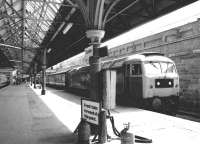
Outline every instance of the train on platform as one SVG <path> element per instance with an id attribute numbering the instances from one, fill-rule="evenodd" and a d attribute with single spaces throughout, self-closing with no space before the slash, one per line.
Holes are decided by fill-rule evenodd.
<path id="1" fill-rule="evenodd" d="M 116 99 L 117 103 L 131 104 L 134 106 L 151 110 L 173 113 L 177 113 L 176 112 L 178 108 L 179 98 L 179 76 L 174 62 L 169 58 L 160 53 L 152 52 L 143 52 L 145 53 L 135 54 L 119 58 L 115 58 L 107 57 L 103 58 L 100 63 L 102 71 L 111 69 L 116 71 Z M 90 86 L 90 80 L 91 80 L 89 72 L 90 70 L 90 66 L 79 66 L 47 75 L 46 81 L 48 85 L 57 86 L 67 89 L 78 89 L 88 91 Z"/>
<path id="2" fill-rule="evenodd" d="M 8 85 L 9 85 L 10 82 L 8 77 L 4 74 L 1 74 L 0 72 L 0 88 L 4 87 Z"/>

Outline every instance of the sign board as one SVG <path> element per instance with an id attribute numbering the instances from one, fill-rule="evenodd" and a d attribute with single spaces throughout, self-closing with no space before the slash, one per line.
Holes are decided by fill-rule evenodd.
<path id="1" fill-rule="evenodd" d="M 85 120 L 90 123 L 98 125 L 99 123 L 99 119 L 100 107 L 100 103 L 84 99 L 82 99 L 81 102 L 81 118 Z"/>

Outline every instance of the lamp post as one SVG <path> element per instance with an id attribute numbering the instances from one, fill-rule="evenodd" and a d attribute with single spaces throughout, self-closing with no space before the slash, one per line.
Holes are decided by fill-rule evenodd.
<path id="1" fill-rule="evenodd" d="M 30 84 L 32 87 L 32 71 L 31 69 L 30 76 Z"/>
<path id="2" fill-rule="evenodd" d="M 34 63 L 34 89 L 36 89 L 36 80 L 37 68 L 37 63 Z"/>

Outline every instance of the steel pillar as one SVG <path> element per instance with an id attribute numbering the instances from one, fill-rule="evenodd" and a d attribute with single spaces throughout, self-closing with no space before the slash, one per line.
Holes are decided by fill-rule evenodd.
<path id="1" fill-rule="evenodd" d="M 104 37 L 105 31 L 101 30 L 89 30 L 87 31 L 86 32 L 86 36 L 91 40 L 91 44 L 93 47 L 93 56 L 89 58 L 91 59 L 89 60 L 91 67 L 90 71 L 91 79 L 90 95 L 91 99 L 92 99 L 101 103 L 102 103 L 102 97 L 103 97 L 102 93 L 101 80 L 99 79 L 103 79 L 100 76 L 101 67 L 100 65 L 99 58 L 99 53 L 98 48 L 99 48 L 101 43 L 101 39 Z M 105 143 L 107 139 L 107 132 L 106 117 L 106 113 L 105 111 L 101 111 L 99 119 L 100 119 L 99 132 L 99 142 L 101 143 Z"/>
<path id="2" fill-rule="evenodd" d="M 86 32 L 86 36 L 90 39 L 91 39 L 91 44 L 93 47 L 93 55 L 94 56 L 90 57 L 89 61 L 91 68 L 90 70 L 91 80 L 90 94 L 91 98 L 92 99 L 96 101 L 101 102 L 101 87 L 99 73 L 101 70 L 100 64 L 99 61 L 99 56 L 98 49 L 100 46 L 101 39 L 103 38 L 105 32 L 102 30 L 89 30 Z"/>
<path id="3" fill-rule="evenodd" d="M 32 72 L 30 75 L 30 84 L 32 87 Z"/>
<path id="4" fill-rule="evenodd" d="M 45 95 L 46 91 L 46 48 L 44 48 L 43 53 L 43 59 L 42 72 L 42 86 L 41 95 Z"/>
<path id="5" fill-rule="evenodd" d="M 91 83 L 90 88 L 90 96 L 91 100 L 98 101 L 96 102 L 102 103 L 102 96 L 103 98 L 101 83 L 102 78 L 100 76 L 101 72 L 101 69 L 99 61 L 99 53 L 98 49 L 100 46 L 102 38 L 104 37 L 105 31 L 103 30 L 105 26 L 107 19 L 108 15 L 112 9 L 116 4 L 119 0 L 115 0 L 117 1 L 110 4 L 108 8 L 104 8 L 105 4 L 105 0 L 89 0 L 85 1 L 81 0 L 76 0 L 77 3 L 80 8 L 82 14 L 85 21 L 86 26 L 88 30 L 86 31 L 86 35 L 91 41 L 90 45 L 94 46 L 93 47 L 93 56 L 89 58 L 89 62 L 91 67 L 90 72 Z M 105 143 L 107 139 L 106 115 L 105 111 L 102 111 L 99 118 L 101 120 L 99 125 L 99 129 L 100 129 L 98 133 L 99 137 L 99 142 L 101 143 Z M 82 131 L 87 131 L 86 129 Z"/>

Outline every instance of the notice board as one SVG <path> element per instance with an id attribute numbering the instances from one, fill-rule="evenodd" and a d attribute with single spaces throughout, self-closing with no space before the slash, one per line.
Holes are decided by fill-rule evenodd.
<path id="1" fill-rule="evenodd" d="M 93 101 L 84 99 L 81 99 L 81 118 L 85 120 L 90 123 L 98 125 L 99 123 L 99 119 L 100 107 L 100 103 L 98 102 Z"/>

